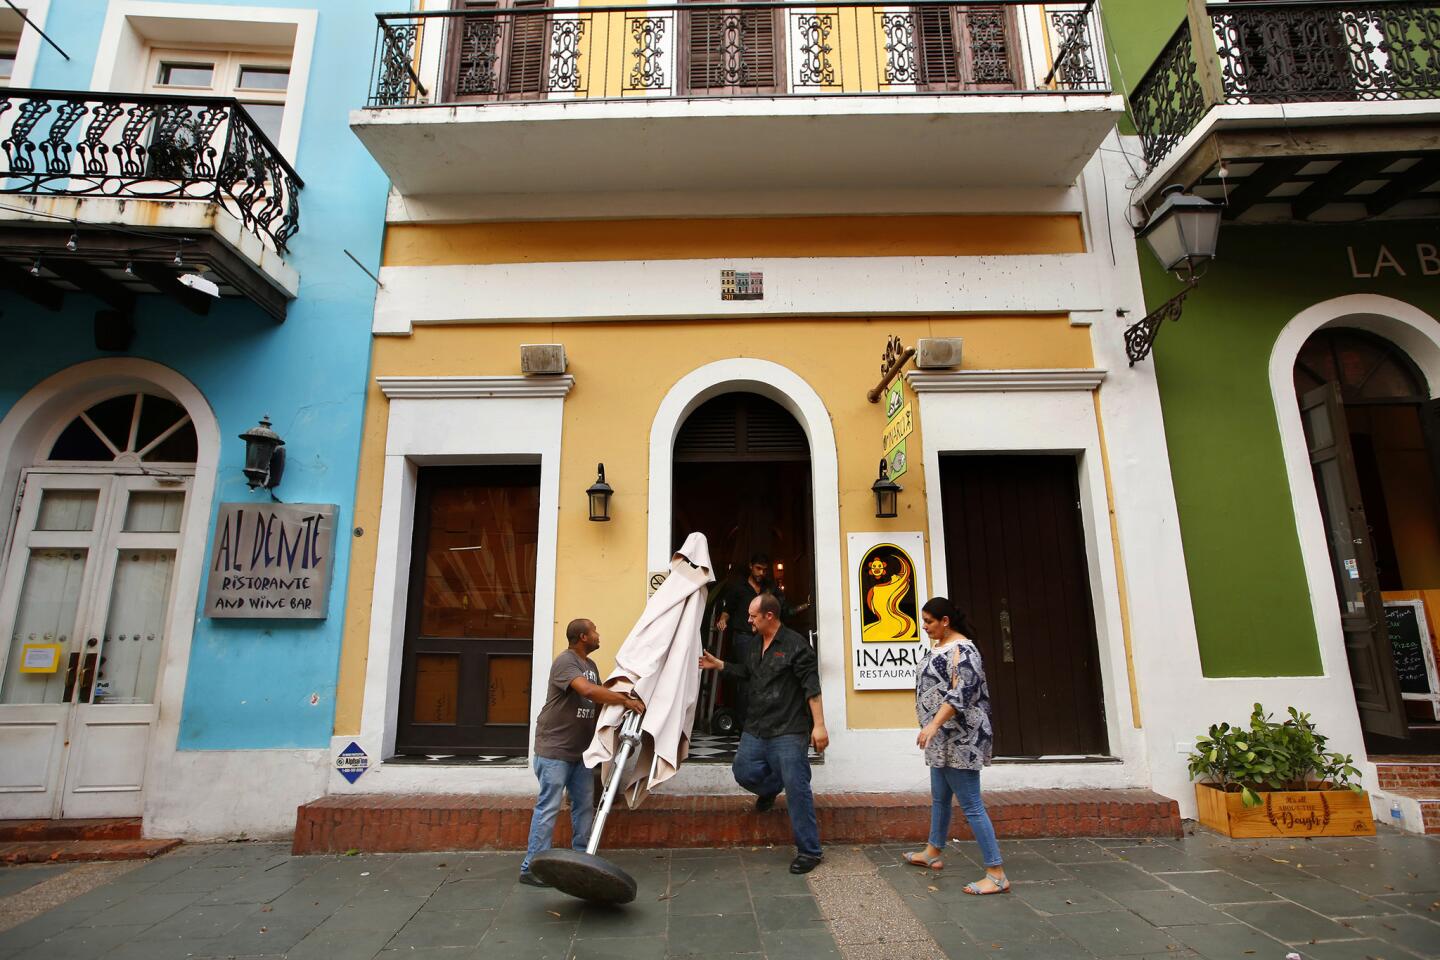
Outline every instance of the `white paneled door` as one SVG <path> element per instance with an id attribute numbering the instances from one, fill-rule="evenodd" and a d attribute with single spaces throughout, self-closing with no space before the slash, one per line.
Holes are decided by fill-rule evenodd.
<path id="1" fill-rule="evenodd" d="M 190 478 L 185 476 L 30 472 L 26 477 L 0 599 L 0 624 L 7 630 L 0 650 L 0 817 L 22 818 L 139 816 L 142 811 L 146 758 L 157 713 L 156 692 L 170 618 L 170 596 Z"/>

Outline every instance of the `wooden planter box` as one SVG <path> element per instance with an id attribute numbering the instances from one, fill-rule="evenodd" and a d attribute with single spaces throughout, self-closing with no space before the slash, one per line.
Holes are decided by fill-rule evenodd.
<path id="1" fill-rule="evenodd" d="M 1347 789 L 1306 791 L 1257 791 L 1263 802 L 1255 807 L 1245 807 L 1241 792 L 1226 792 L 1212 784 L 1196 784 L 1196 796 L 1200 823 L 1233 838 L 1252 838 L 1342 836 L 1375 835 L 1375 829 L 1368 794 Z"/>

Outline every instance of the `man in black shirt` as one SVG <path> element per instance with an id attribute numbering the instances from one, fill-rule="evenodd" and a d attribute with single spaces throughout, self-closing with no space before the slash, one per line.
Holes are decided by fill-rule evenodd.
<path id="1" fill-rule="evenodd" d="M 768 593 L 776 598 L 780 606 L 780 616 L 782 620 L 804 611 L 811 605 L 807 602 L 795 608 L 787 603 L 784 595 L 770 577 L 770 560 L 766 553 L 755 553 L 750 556 L 746 578 L 728 583 L 715 607 L 715 628 L 721 632 L 731 629 L 728 648 L 733 662 L 744 663 L 748 661 L 752 649 L 758 642 L 754 627 L 748 619 L 749 606 L 758 596 Z M 734 681 L 735 699 L 735 714 L 743 729 L 748 710 L 748 696 L 747 683 L 736 677 L 730 677 Z"/>
<path id="2" fill-rule="evenodd" d="M 725 661 L 703 652 L 699 664 L 702 669 L 712 669 L 749 682 L 748 708 L 744 730 L 732 768 L 737 784 L 757 795 L 756 811 L 770 810 L 780 792 L 785 792 L 797 853 L 789 872 L 806 874 L 821 862 L 822 852 L 810 783 L 809 745 L 822 753 L 828 745 L 816 656 L 805 637 L 781 624 L 779 600 L 767 592 L 753 599 L 747 615 L 758 641 L 743 661 Z"/>

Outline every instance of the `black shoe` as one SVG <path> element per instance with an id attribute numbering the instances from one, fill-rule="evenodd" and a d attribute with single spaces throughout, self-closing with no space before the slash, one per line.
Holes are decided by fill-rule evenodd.
<path id="1" fill-rule="evenodd" d="M 519 879 L 519 883 L 535 887 L 548 888 L 552 886 L 528 871 L 520 872 Z"/>
<path id="2" fill-rule="evenodd" d="M 778 795 L 761 796 L 758 796 L 755 801 L 754 808 L 757 813 L 762 813 L 767 812 L 773 809 Z"/>
<path id="3" fill-rule="evenodd" d="M 822 861 L 823 857 L 814 857 L 800 854 L 790 863 L 789 872 L 797 875 L 809 873 L 819 865 Z"/>

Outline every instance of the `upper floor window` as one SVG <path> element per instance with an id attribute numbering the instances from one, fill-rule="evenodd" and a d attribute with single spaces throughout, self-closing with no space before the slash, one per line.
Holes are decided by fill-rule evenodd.
<path id="1" fill-rule="evenodd" d="M 235 97 L 241 102 L 260 128 L 273 142 L 278 143 L 284 115 L 290 70 L 289 53 L 157 48 L 151 51 L 146 92 L 159 93 L 181 91 L 192 94 Z"/>

